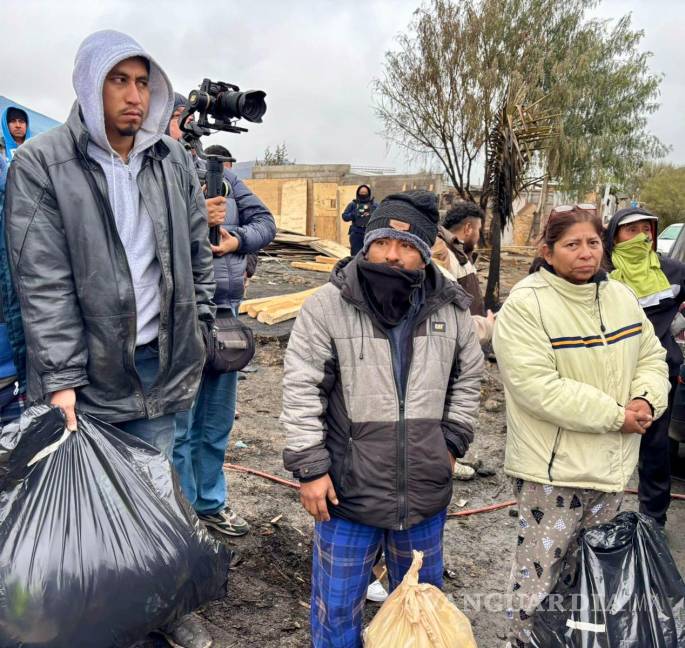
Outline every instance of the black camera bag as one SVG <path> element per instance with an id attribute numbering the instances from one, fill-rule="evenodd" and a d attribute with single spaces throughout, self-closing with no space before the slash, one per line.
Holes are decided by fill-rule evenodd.
<path id="1" fill-rule="evenodd" d="M 207 370 L 217 373 L 226 373 L 243 369 L 253 357 L 255 352 L 255 344 L 252 330 L 233 315 L 233 311 L 229 308 L 218 308 L 214 325 L 209 329 L 206 342 L 207 350 L 207 359 L 206 366 Z"/>

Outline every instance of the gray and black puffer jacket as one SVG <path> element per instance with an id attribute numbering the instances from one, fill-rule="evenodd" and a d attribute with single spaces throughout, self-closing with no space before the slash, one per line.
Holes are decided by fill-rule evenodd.
<path id="1" fill-rule="evenodd" d="M 294 326 L 285 356 L 282 422 L 288 434 L 283 463 L 297 478 L 306 479 L 330 473 L 340 504 L 329 507 L 331 514 L 375 527 L 391 529 L 407 529 L 445 509 L 451 500 L 452 484 L 448 448 L 459 448 L 462 456 L 473 437 L 479 405 L 483 356 L 468 308 L 469 300 L 461 288 L 428 265 L 425 301 L 415 320 L 411 349 L 411 361 L 405 393 L 398 393 L 393 371 L 393 355 L 388 334 L 372 314 L 359 281 L 356 259 L 339 262 L 329 282 L 305 302 Z"/>

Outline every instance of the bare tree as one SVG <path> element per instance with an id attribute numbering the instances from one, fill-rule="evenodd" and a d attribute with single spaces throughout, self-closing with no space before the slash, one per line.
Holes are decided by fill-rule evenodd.
<path id="1" fill-rule="evenodd" d="M 478 34 L 467 2 L 459 5 L 443 0 L 434 0 L 429 10 L 421 9 L 416 12 L 410 33 L 398 36 L 398 50 L 386 53 L 385 74 L 374 82 L 377 98 L 377 111 L 383 122 L 387 137 L 412 153 L 418 155 L 431 154 L 439 160 L 453 185 L 463 199 L 476 202 L 470 188 L 474 165 L 485 142 L 484 122 L 488 119 L 481 114 L 483 89 L 477 88 L 467 58 L 472 54 L 469 42 Z"/>
<path id="2" fill-rule="evenodd" d="M 274 151 L 271 151 L 270 147 L 267 147 L 264 153 L 264 159 L 258 163 L 265 166 L 271 166 L 295 164 L 295 161 L 290 161 L 285 141 L 281 144 L 277 145 Z"/>
<path id="3" fill-rule="evenodd" d="M 645 161 L 664 155 L 666 148 L 647 129 L 647 116 L 658 108 L 660 77 L 649 72 L 649 55 L 638 48 L 644 32 L 632 30 L 630 16 L 620 17 L 613 23 L 586 17 L 595 0 L 430 0 L 415 13 L 408 30 L 398 36 L 396 48 L 386 53 L 383 75 L 374 81 L 376 109 L 388 138 L 412 155 L 428 155 L 439 160 L 461 199 L 476 201 L 471 187 L 475 178 L 482 179 L 480 205 L 486 207 L 490 194 L 487 169 L 489 137 L 507 89 L 525 83 L 530 102 L 547 95 L 549 106 L 560 113 L 562 125 L 541 166 L 568 190 L 582 193 L 605 181 L 619 182 L 634 174 Z"/>
<path id="4" fill-rule="evenodd" d="M 638 51 L 642 33 L 631 29 L 629 16 L 619 18 L 612 28 L 608 22 L 587 18 L 586 14 L 597 2 L 593 0 L 428 0 L 416 11 L 407 32 L 399 35 L 396 48 L 386 53 L 383 75 L 374 81 L 376 109 L 384 125 L 385 135 L 410 155 L 437 158 L 459 196 L 488 208 L 497 189 L 493 184 L 498 169 L 490 168 L 500 151 L 492 149 L 494 132 L 501 129 L 502 106 L 511 104 L 508 88 L 526 88 L 524 103 L 532 107 L 544 96 L 547 110 L 558 113 L 560 126 L 541 154 L 525 159 L 524 167 L 534 161 L 542 181 L 552 176 L 565 189 L 580 193 L 603 181 L 618 181 L 634 173 L 645 160 L 664 153 L 664 146 L 646 130 L 646 116 L 656 109 L 660 78 L 648 72 L 648 54 Z M 480 179 L 479 198 L 473 186 Z M 492 280 L 498 282 L 498 271 Z"/>

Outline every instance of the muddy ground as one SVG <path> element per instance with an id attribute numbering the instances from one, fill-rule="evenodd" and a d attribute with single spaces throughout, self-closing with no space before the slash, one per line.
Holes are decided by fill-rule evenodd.
<path id="1" fill-rule="evenodd" d="M 219 648 L 305 648 L 309 646 L 308 613 L 312 521 L 299 504 L 297 492 L 260 478 L 228 471 L 230 503 L 253 526 L 250 535 L 227 542 L 241 557 L 231 573 L 230 597 L 210 604 L 201 613 Z M 516 519 L 511 508 L 473 516 L 448 519 L 445 534 L 445 566 L 451 576 L 445 579 L 445 590 L 471 620 L 479 648 L 504 646 L 505 622 L 503 608 L 497 595 L 503 594 L 516 538 Z M 239 383 L 238 414 L 226 460 L 290 479 L 282 466 L 281 455 L 285 437 L 278 421 L 281 405 L 282 356 L 289 326 L 275 332 L 258 329 L 259 348 L 255 363 L 258 370 Z M 489 362 L 483 381 L 479 431 L 466 459 L 482 464 L 482 475 L 469 482 L 456 482 L 450 512 L 479 507 L 511 499 L 511 484 L 502 471 L 505 435 L 504 398 L 496 364 Z M 259 277 L 253 281 L 250 296 L 300 290 L 321 282 L 325 278 L 315 273 L 292 273 L 287 266 L 273 262 L 262 264 Z M 685 569 L 685 542 L 680 531 L 685 527 L 685 502 L 673 502 L 667 533 L 680 570 Z M 526 273 L 529 260 L 514 255 L 505 260 L 502 277 L 503 294 Z M 379 606 L 368 603 L 366 613 L 368 622 Z M 635 508 L 637 498 L 627 495 L 627 508 Z M 674 492 L 685 492 L 682 481 L 674 483 Z"/>

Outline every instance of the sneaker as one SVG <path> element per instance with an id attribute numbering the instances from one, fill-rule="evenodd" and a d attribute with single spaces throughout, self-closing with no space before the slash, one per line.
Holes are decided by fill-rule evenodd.
<path id="1" fill-rule="evenodd" d="M 213 644 L 213 640 L 196 615 L 192 613 L 183 617 L 177 621 L 162 628 L 159 632 L 166 640 L 168 644 L 174 648 L 211 648 Z"/>
<path id="2" fill-rule="evenodd" d="M 466 481 L 473 480 L 476 471 L 472 467 L 456 462 L 454 467 L 453 478 L 459 480 Z"/>
<path id="3" fill-rule="evenodd" d="M 232 536 L 242 536 L 248 533 L 250 528 L 248 523 L 229 508 L 227 508 L 217 513 L 206 515 L 198 515 L 199 519 L 207 526 L 225 535 Z"/>
<path id="4" fill-rule="evenodd" d="M 388 597 L 388 593 L 382 584 L 379 580 L 376 580 L 370 584 L 367 589 L 366 599 L 375 602 L 383 603 Z"/>

